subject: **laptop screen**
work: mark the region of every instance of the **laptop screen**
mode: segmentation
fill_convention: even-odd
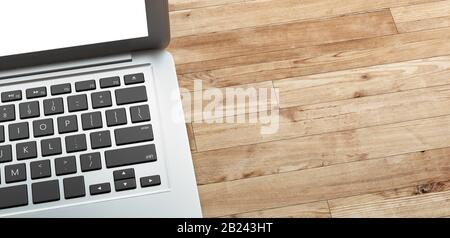
[[[149,36],[147,21],[145,0],[0,0],[0,57],[28,53],[108,42],[140,38]]]

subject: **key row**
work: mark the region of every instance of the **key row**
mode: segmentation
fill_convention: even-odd
[[[39,204],[57,201],[61,200],[60,195],[60,191],[59,180],[53,180],[49,181],[34,183],[31,186],[33,204]],[[21,206],[25,206],[29,204],[28,197],[28,192],[27,185],[21,185],[5,188],[0,188],[0,209],[12,208]],[[76,176],[78,177],[67,178],[63,179],[64,197],[66,199],[72,199],[84,197],[86,196],[86,188],[84,176]],[[106,183],[90,185],[89,190],[90,194],[94,196],[111,193],[111,188],[110,183],[106,182]],[[135,178],[119,181],[115,181],[115,190],[118,192],[136,189],[136,183]],[[144,177],[140,179],[142,189],[143,188],[152,187],[161,185],[161,179],[159,175],[152,176]]]
[[[35,138],[53,135],[55,134],[54,123],[53,119],[49,118],[49,119],[38,120],[32,122],[33,129],[33,134]],[[71,133],[79,131],[78,124],[78,117],[75,115],[60,117],[56,120],[59,134]],[[81,114],[81,122],[83,130],[90,130],[103,128],[103,121],[101,112],[96,112],[92,113]],[[23,123],[11,124],[8,127],[10,141],[29,139],[29,122],[21,122]],[[105,113],[107,125],[109,127],[124,125],[128,123],[126,112],[124,108],[106,111]],[[136,123],[147,122],[151,120],[150,110],[148,105],[130,107],[130,114],[132,123]],[[4,126],[0,126],[0,143],[5,141],[5,130]]]
[[[22,90],[14,90],[16,91],[5,92],[1,93],[1,99],[3,103],[17,101],[22,100]],[[77,92],[81,92],[93,90],[97,89],[96,80],[86,80],[88,81],[75,82],[75,88]],[[26,95],[27,99],[32,99],[39,98],[47,96],[47,87],[40,87],[36,88],[26,89]],[[113,77],[104,78],[100,79],[100,85],[101,89],[121,86],[121,78],[117,76]],[[72,91],[72,87],[70,83],[65,84],[55,85],[51,86],[51,93],[53,96],[71,93]],[[126,75],[124,78],[125,85],[131,85],[145,82],[144,73],[140,73],[138,74]]]
[[[149,142],[154,140],[153,130],[151,125],[145,125],[143,126],[124,128],[115,130],[115,135],[116,143],[118,146],[144,142]],[[72,153],[85,151],[88,149],[87,145],[86,134],[79,134],[65,137],[65,145],[67,153]],[[17,160],[34,159],[38,157],[37,150],[37,143],[34,141],[21,143],[16,144],[16,156]],[[61,138],[52,138],[52,139],[41,140],[41,153],[43,157],[58,155],[62,154],[62,145]],[[110,131],[100,131],[98,132],[94,132],[90,134],[90,143],[92,149],[98,149],[107,148],[112,146]],[[12,151],[12,145],[0,146],[0,163],[10,162],[13,160]]]
[[[118,105],[122,105],[134,103],[146,102],[148,100],[145,87],[140,87],[136,88],[132,88],[116,90],[116,99]],[[45,116],[49,116],[53,115],[62,114],[65,112],[63,98],[55,98],[49,99],[43,101],[44,112]],[[67,106],[69,112],[75,112],[84,111],[89,109],[88,104],[87,95],[76,95],[67,97]],[[19,109],[20,119],[26,119],[40,117],[40,104],[36,101],[19,104]],[[104,92],[92,93],[91,95],[92,109],[98,109],[112,106],[111,94],[108,90]],[[14,121],[16,118],[15,105],[7,105],[5,106],[0,106],[0,122]]]

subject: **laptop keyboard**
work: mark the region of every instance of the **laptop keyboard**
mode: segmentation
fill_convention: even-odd
[[[16,87],[16,90],[5,91],[1,88],[0,121],[0,176],[0,206],[0,210],[19,207],[50,203],[63,200],[74,201],[81,198],[103,196],[110,194],[161,186],[161,174],[156,172],[147,174],[135,172],[139,165],[156,163],[158,159],[148,93],[148,86],[143,72],[96,79],[29,88]],[[95,180],[85,178],[99,172]]]

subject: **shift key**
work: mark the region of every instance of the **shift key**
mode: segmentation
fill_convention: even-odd
[[[152,141],[154,140],[153,130],[152,129],[152,125],[144,125],[140,126],[134,127],[119,129],[115,130],[115,134],[116,142],[117,145],[124,145],[143,142]]]
[[[105,156],[106,164],[107,168],[113,168],[122,166],[126,166],[144,163],[154,162],[157,161],[157,157],[156,152],[155,145],[151,144],[152,145],[147,145],[122,149],[106,151]]]

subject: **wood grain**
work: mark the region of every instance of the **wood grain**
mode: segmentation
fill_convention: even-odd
[[[305,203],[328,199],[333,199],[352,196],[367,193],[379,192],[401,187],[413,186],[434,181],[444,181],[450,179],[450,149],[445,149],[431,152],[408,154],[388,158],[369,160],[295,172],[284,173],[273,176],[265,176],[222,183],[199,186],[204,215],[212,217],[229,215],[245,211],[251,211]]]
[[[347,198],[337,199],[329,201],[331,210],[333,217],[372,217],[376,218],[391,217],[415,217],[419,218],[428,217],[439,217],[448,216],[450,213],[449,199],[450,193],[450,185],[448,181],[444,181],[407,188],[388,191],[372,194],[361,195]]]
[[[217,32],[227,31],[244,28],[249,28],[257,26],[284,23],[295,21],[314,19],[335,17],[355,13],[373,11],[394,7],[404,6],[417,3],[432,2],[437,0],[381,0],[373,1],[351,0],[342,0],[338,1],[332,0],[258,0],[252,1],[216,6],[173,12],[171,13],[172,29],[172,37],[178,37],[196,35]]]
[[[234,218],[257,218],[261,217],[268,218],[330,218],[331,216],[327,201],[317,202],[313,203],[296,205],[292,206],[277,208],[260,211],[239,214],[228,216]]]
[[[436,28],[446,27],[450,27],[450,1],[440,1],[438,2],[428,3],[416,5],[404,6],[391,9],[394,18],[399,31],[400,32],[408,32],[417,31]]]
[[[266,107],[280,112],[279,132],[270,135],[261,134],[261,128],[268,125],[262,122],[228,124],[222,123],[208,123],[192,118],[206,115],[201,112],[186,113],[187,118],[194,123],[187,124],[203,210],[205,217],[448,217],[450,192],[450,88],[450,0],[382,0],[376,1],[352,0],[170,0],[172,31],[173,39],[169,48],[176,61],[179,81],[185,95],[192,95],[196,89],[194,85],[195,80],[201,80],[203,88],[196,93],[211,89],[223,92],[230,88],[267,88],[279,90],[275,104],[267,101]],[[270,111],[256,109],[243,104],[236,107],[244,110],[232,112],[225,120],[260,115],[263,120],[271,117]],[[200,102],[206,106],[212,99],[192,99],[184,104],[185,112]],[[214,103],[228,109],[223,100]],[[207,115],[211,119],[218,119],[218,115]]]

